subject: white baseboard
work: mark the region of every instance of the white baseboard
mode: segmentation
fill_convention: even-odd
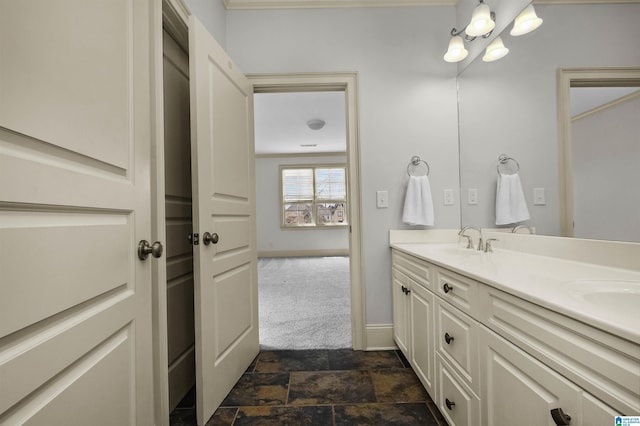
[[[383,350],[395,350],[397,347],[393,338],[393,324],[380,324],[376,325],[366,325],[366,351]]]

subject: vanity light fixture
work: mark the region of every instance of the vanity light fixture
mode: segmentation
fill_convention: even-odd
[[[320,119],[311,119],[305,124],[312,130],[318,130],[322,129],[325,125],[326,123],[324,120]]]
[[[455,36],[450,39],[447,53],[444,56],[444,60],[447,62],[458,62],[462,60],[467,57],[468,51],[465,49],[463,39],[459,36]]]
[[[464,42],[461,35],[464,31],[464,39],[470,42],[474,40],[479,36],[487,39],[491,34],[495,26],[495,13],[490,11],[489,7],[483,0],[479,0],[479,4],[474,10],[471,21],[464,29],[458,30],[454,27],[450,33],[452,37],[450,41],[447,52],[444,56],[444,60],[448,62],[458,62],[464,59],[468,55],[468,51],[464,48]]]
[[[465,30],[466,34],[472,37],[482,36],[487,37],[493,30],[495,26],[495,14],[491,13],[489,6],[485,4],[483,0],[480,0],[480,3],[474,10],[471,21]]]
[[[505,47],[502,40],[500,36],[498,36],[492,41],[486,49],[485,54],[482,59],[485,62],[492,62],[497,60],[507,55],[509,51],[509,49]]]
[[[543,20],[537,16],[533,5],[531,4],[520,13],[515,19],[513,27],[510,33],[513,36],[518,36],[523,35],[535,30],[542,24]]]

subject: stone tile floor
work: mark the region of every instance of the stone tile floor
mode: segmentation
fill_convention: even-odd
[[[445,421],[402,355],[399,351],[380,351],[366,352],[340,349],[336,350],[266,351],[260,353],[208,422],[206,426],[279,425],[341,426],[346,425],[402,425],[447,426]],[[171,415],[171,426],[196,426],[194,394],[192,390]]]

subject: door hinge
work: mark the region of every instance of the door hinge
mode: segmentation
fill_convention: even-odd
[[[192,245],[199,245],[199,234],[197,233],[193,233],[195,234],[188,234],[188,239]]]

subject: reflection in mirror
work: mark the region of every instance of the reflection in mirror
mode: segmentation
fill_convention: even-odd
[[[516,158],[520,164],[520,176],[531,219],[520,224],[534,226],[537,233],[548,235],[571,235],[562,227],[567,215],[562,217],[561,186],[565,177],[564,160],[560,154],[558,121],[561,117],[558,110],[558,68],[610,67],[638,67],[640,63],[640,52],[635,41],[640,39],[640,27],[636,24],[640,13],[640,4],[536,4],[536,11],[545,23],[534,32],[519,38],[511,37],[506,30],[501,35],[511,53],[497,62],[487,63],[477,59],[458,76],[459,118],[462,225],[474,225],[496,229],[495,207],[497,178],[496,159],[502,152]],[[599,217],[601,228],[617,220],[611,212],[627,210],[637,222],[626,227],[639,227],[640,207],[639,203],[622,208],[622,204],[603,201],[609,214]],[[588,237],[632,241],[636,238],[628,230],[609,234],[592,235]],[[603,163],[611,151],[598,158],[587,158],[587,171],[594,169],[596,164]],[[468,189],[477,190],[477,204],[468,204]],[[589,207],[580,206],[576,218]],[[602,194],[591,193],[594,200]],[[635,157],[635,164],[640,164],[640,158]],[[608,139],[600,143],[610,144]],[[627,156],[637,155],[629,151]],[[619,196],[631,197],[628,193]]]
[[[559,89],[558,93],[560,165],[564,172],[560,176],[560,192],[561,230],[563,235],[583,238],[617,240],[640,242],[640,193],[637,189],[637,184],[640,180],[640,169],[636,166],[640,161],[640,123],[637,119],[640,115],[640,68],[604,68],[594,69],[559,69],[558,79]]]

